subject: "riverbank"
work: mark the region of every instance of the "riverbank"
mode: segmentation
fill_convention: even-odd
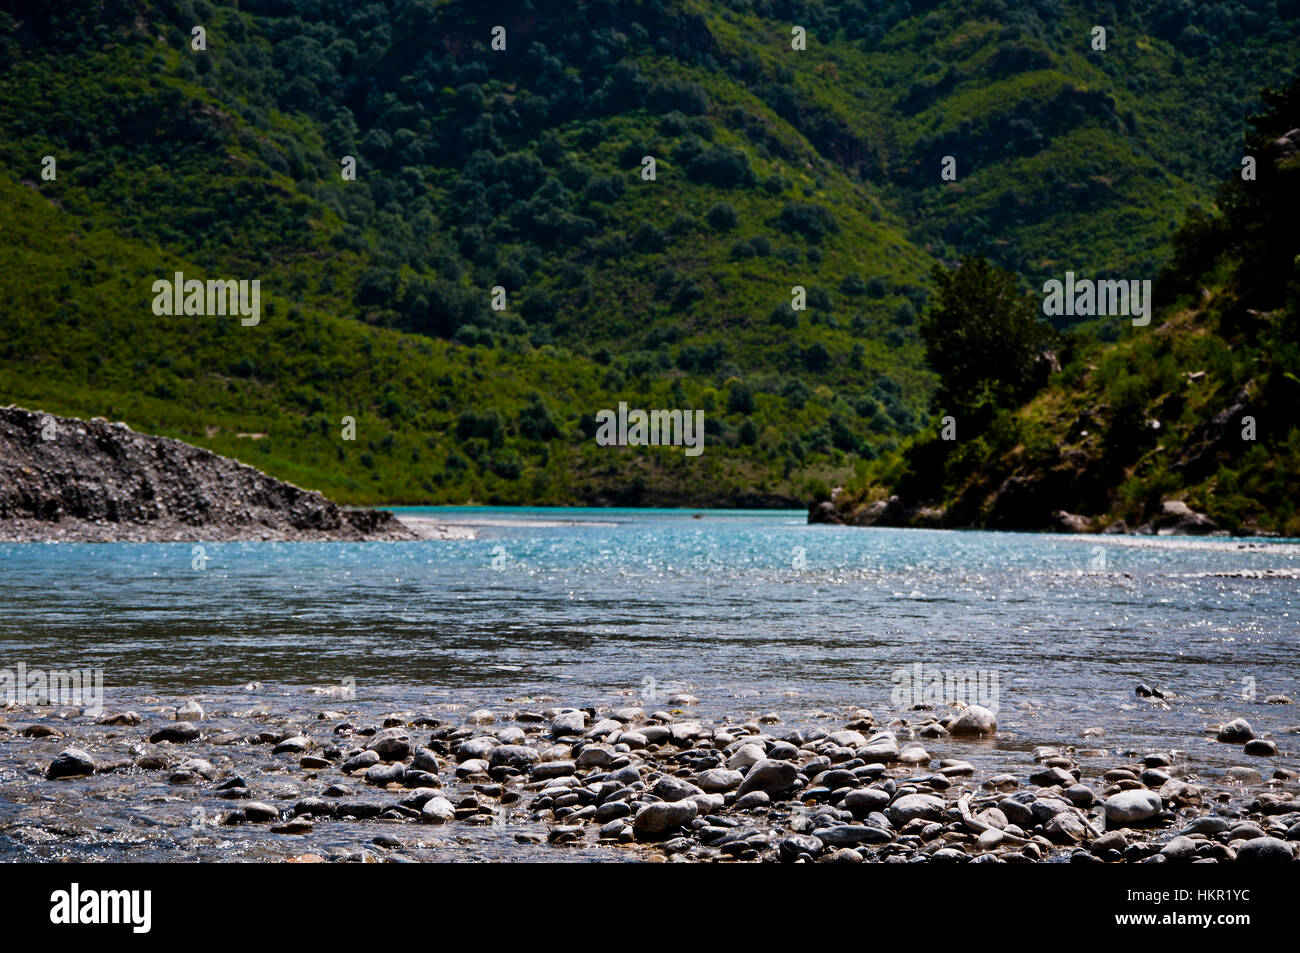
[[[698,699],[685,692],[644,698],[630,694],[625,705],[569,707],[552,698],[503,698],[490,709],[438,703],[417,710],[389,711],[381,692],[357,700],[350,685],[269,692],[255,682],[240,690],[173,699],[113,692],[107,711],[9,704],[0,723],[0,769],[8,802],[0,813],[0,859],[380,861],[474,859],[1001,863],[1290,862],[1300,842],[1296,726],[1258,739],[1247,717],[1204,725],[1202,738],[1171,738],[1163,750],[1117,750],[1107,746],[1105,725],[1081,726],[1073,743],[1042,744],[1018,731],[1011,738],[983,708],[919,708],[878,715],[864,709],[696,717]],[[1191,761],[1184,749],[1211,739],[1229,753],[1226,770]],[[1290,700],[1274,695],[1250,707],[1273,716]],[[1159,707],[1164,700],[1139,690],[1137,703]]]

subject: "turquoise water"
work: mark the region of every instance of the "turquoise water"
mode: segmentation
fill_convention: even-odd
[[[1296,652],[1300,637],[1300,546],[1293,542],[1080,537],[808,526],[801,512],[447,508],[398,511],[473,527],[475,540],[392,543],[204,544],[205,568],[196,570],[191,544],[0,545],[0,667],[103,668],[110,704],[146,693],[224,692],[256,680],[269,687],[354,684],[359,697],[392,699],[391,709],[435,702],[494,705],[508,698],[552,697],[574,705],[601,705],[689,690],[704,717],[779,712],[788,723],[864,706],[883,720],[906,713],[890,700],[896,672],[919,663],[929,670],[974,670],[997,674],[1003,748],[1078,741],[1083,727],[1104,726],[1107,745],[1193,749],[1211,765],[1225,764],[1222,748],[1203,739],[1206,724],[1244,714],[1262,734],[1300,722],[1295,706],[1262,704],[1266,694],[1297,695]],[[1168,706],[1154,706],[1133,696],[1140,681],[1176,694]]]

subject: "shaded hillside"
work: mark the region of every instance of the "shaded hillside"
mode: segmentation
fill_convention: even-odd
[[[1232,177],[1223,186],[1213,213],[1194,212],[1176,238],[1176,254],[1161,276],[1158,293],[1167,306],[1148,327],[1129,327],[1115,345],[1105,346],[1077,337],[1064,340],[1064,367],[1043,390],[1023,405],[998,412],[983,426],[965,428],[956,415],[956,440],[944,440],[937,428],[921,435],[815,512],[813,518],[862,524],[971,526],[1011,529],[1272,533],[1300,536],[1296,496],[1300,488],[1300,318],[1300,107],[1299,80],[1283,92],[1266,95],[1268,111],[1253,120],[1243,151],[1257,159],[1257,178]]]

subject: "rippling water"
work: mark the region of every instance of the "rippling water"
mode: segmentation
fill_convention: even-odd
[[[206,568],[197,571],[191,544],[0,545],[0,667],[104,668],[110,710],[142,696],[223,698],[254,679],[286,697],[302,694],[295,686],[355,684],[358,698],[390,709],[491,705],[546,696],[573,705],[605,705],[685,690],[697,695],[702,718],[777,712],[790,724],[863,705],[883,722],[906,713],[891,700],[895,672],[919,662],[927,669],[997,672],[1001,736],[995,744],[950,744],[943,756],[966,756],[988,769],[1023,760],[1034,743],[1080,743],[1080,730],[1099,725],[1111,751],[1181,748],[1210,775],[1244,760],[1239,749],[1210,741],[1205,726],[1241,715],[1279,740],[1284,763],[1295,765],[1288,727],[1300,721],[1295,706],[1263,704],[1269,693],[1297,694],[1296,652],[1300,637],[1300,546],[1293,542],[1053,536],[807,526],[803,512],[439,509],[402,512],[475,526],[476,540],[362,544],[205,544]],[[1139,681],[1174,693],[1167,706],[1135,698]]]

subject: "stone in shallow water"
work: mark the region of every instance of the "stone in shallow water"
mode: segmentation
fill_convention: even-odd
[[[197,702],[193,700],[188,700],[176,709],[175,716],[175,721],[202,721],[205,717],[205,712],[201,705]]]
[[[440,795],[436,795],[427,799],[421,809],[421,821],[425,823],[433,823],[440,824],[452,821],[455,816],[455,807],[448,799]]]
[[[365,746],[365,750],[374,751],[385,761],[397,761],[404,760],[410,754],[410,735],[404,728],[392,727],[383,729],[375,734]]]
[[[83,750],[75,748],[68,748],[61,752],[52,762],[46,772],[46,778],[51,780],[62,778],[83,776],[93,774],[95,770],[95,763],[92,757]]]
[[[162,742],[179,743],[191,742],[200,736],[200,730],[195,724],[187,722],[177,722],[165,726],[154,732],[149,739],[150,743],[157,744]]]
[[[535,749],[522,745],[501,745],[490,750],[488,761],[490,768],[497,768],[506,767],[518,770],[524,770],[540,761],[540,753]]]
[[[1270,740],[1262,739],[1253,739],[1246,743],[1243,750],[1245,754],[1255,756],[1271,757],[1277,755],[1278,751],[1276,743]]]
[[[1255,735],[1251,724],[1242,717],[1231,721],[1221,727],[1216,736],[1216,740],[1221,742],[1242,744],[1253,739]]]
[[[950,733],[954,735],[985,734],[991,734],[997,731],[997,719],[989,709],[977,705],[967,707],[947,726]]]
[[[1118,793],[1106,799],[1104,806],[1107,823],[1120,824],[1136,823],[1152,819],[1160,813],[1162,806],[1161,797],[1155,792],[1144,790],[1132,790]]]

